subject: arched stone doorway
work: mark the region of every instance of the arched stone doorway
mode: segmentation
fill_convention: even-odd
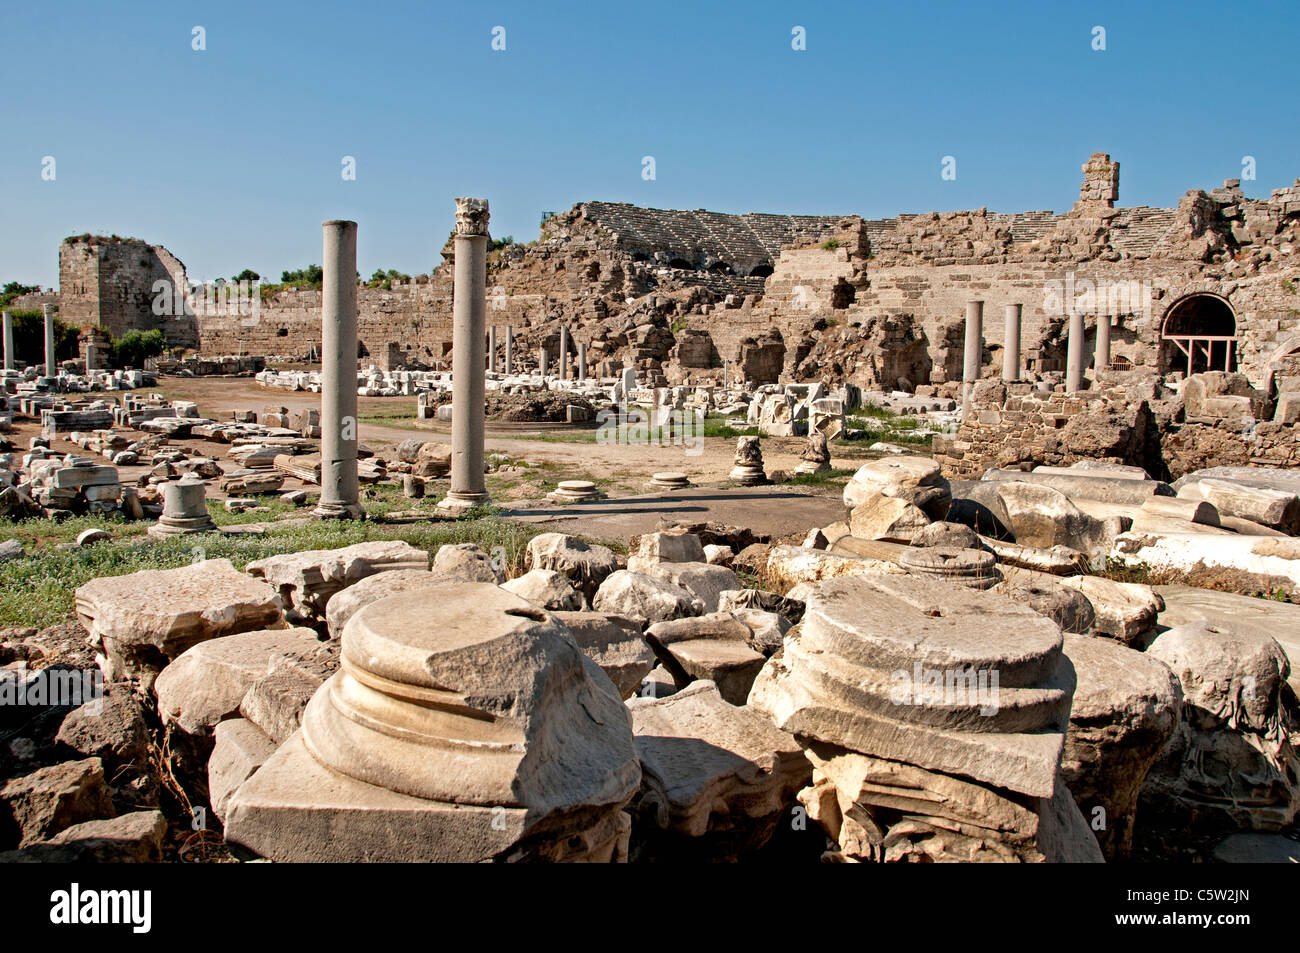
[[[1187,375],[1213,370],[1235,371],[1237,367],[1237,331],[1235,314],[1227,301],[1220,296],[1208,293],[1197,293],[1180,298],[1167,311],[1161,328],[1160,361],[1162,372],[1180,372]]]

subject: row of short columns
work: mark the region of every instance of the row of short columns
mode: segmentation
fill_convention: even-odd
[[[974,383],[979,379],[982,362],[983,338],[983,300],[967,301],[965,327],[963,381],[963,398],[967,399]],[[1072,393],[1082,390],[1084,377],[1084,354],[1085,320],[1082,312],[1070,311],[1068,319],[1066,391]],[[1023,304],[1009,304],[1004,309],[1004,340],[1002,378],[1008,381],[1020,380],[1020,352]],[[1110,365],[1110,315],[1098,315],[1095,354],[1095,366],[1100,369]]]
[[[586,380],[587,376],[587,343],[581,342],[576,345],[576,363],[571,374],[570,367],[570,354],[575,348],[571,342],[567,326],[562,326],[560,331],[559,360],[559,374],[562,379]],[[487,341],[487,370],[491,373],[497,373],[496,353],[498,346],[498,328],[494,325],[488,328]],[[509,375],[514,373],[513,360],[514,340],[512,326],[506,325],[504,329],[504,374]],[[543,345],[537,349],[537,361],[540,375],[545,376],[550,368],[550,354]]]

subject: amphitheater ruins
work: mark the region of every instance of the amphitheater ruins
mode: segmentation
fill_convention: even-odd
[[[42,624],[0,630],[0,860],[555,861],[1061,862],[1297,860],[1300,567],[1300,183],[1248,200],[1237,181],[1187,194],[1175,209],[1118,208],[1119,164],[1095,153],[1069,212],[948,212],[883,219],[669,211],[591,201],[545,219],[536,243],[492,243],[487,200],[460,197],[441,265],[411,280],[356,282],[357,222],[325,221],[320,288],[271,288],[247,298],[189,284],[183,263],[160,245],[82,235],[60,246],[60,292],[17,300],[14,310],[45,305],[46,350],[20,368],[6,314],[2,514],[16,527],[0,547],[0,572],[34,604],[4,610]],[[143,369],[105,367],[98,351],[130,330],[161,329],[175,354]],[[81,360],[55,361],[54,312],[81,332]],[[97,684],[92,700],[61,694],[65,674]],[[214,378],[198,399],[174,394]]]

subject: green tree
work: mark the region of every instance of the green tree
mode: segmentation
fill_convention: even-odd
[[[232,281],[236,282],[246,281],[253,282],[260,281],[261,277],[258,273],[250,269],[246,268],[242,271],[233,277]]]
[[[143,368],[146,359],[157,356],[165,351],[166,345],[163,333],[157,329],[143,331],[133,329],[128,331],[119,339],[113,342],[110,348],[110,361],[117,366],[126,367]]]

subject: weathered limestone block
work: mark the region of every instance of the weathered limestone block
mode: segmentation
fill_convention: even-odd
[[[246,568],[248,574],[271,584],[280,595],[292,619],[312,624],[324,621],[328,602],[333,595],[362,579],[380,572],[402,569],[428,569],[429,554],[402,541],[371,541],[331,550],[306,551],[269,557],[249,563]]]
[[[1108,534],[1103,522],[1083,512],[1063,493],[1050,487],[1024,482],[1007,482],[998,484],[998,492],[1010,521],[1008,525],[1019,545],[1047,549],[1060,545],[1086,553],[1108,549],[1114,533]]]
[[[1183,688],[1182,721],[1169,745],[1161,752],[1142,790],[1142,806],[1187,824],[1226,826],[1249,830],[1277,830],[1293,822],[1300,808],[1300,760],[1294,748],[1292,715],[1283,696],[1290,667],[1286,655],[1267,631],[1243,622],[1226,625],[1198,621],[1162,632],[1146,652],[1170,666]]]
[[[265,674],[250,685],[240,704],[239,714],[263,731],[277,745],[283,744],[300,727],[303,711],[315,692],[338,668],[338,660],[323,647],[307,658],[285,658],[274,660]]]
[[[767,568],[768,575],[775,583],[787,586],[808,582],[815,582],[839,576],[860,575],[905,574],[905,570],[893,562],[791,546],[774,546],[768,551]]]
[[[70,864],[105,863],[159,863],[162,859],[162,847],[168,824],[161,811],[147,810],[134,812],[111,818],[86,821],[67,828],[50,839],[33,844],[22,850],[0,853],[0,863],[47,863]]]
[[[273,587],[236,570],[228,559],[215,559],[172,570],[146,570],[126,575],[93,579],[76,590],[76,609],[78,617],[100,649],[99,663],[109,681],[130,681],[147,694],[162,667],[196,644],[231,634],[269,628],[283,623],[282,601]]]
[[[628,618],[645,625],[683,616],[700,615],[704,610],[702,602],[685,589],[659,577],[620,569],[606,577],[592,601],[592,607],[596,612]]]
[[[862,539],[910,543],[916,534],[929,524],[929,519],[924,511],[904,499],[878,493],[865,499],[853,508],[850,515],[849,524],[853,536]]]
[[[573,611],[582,610],[583,598],[567,578],[554,570],[542,569],[533,569],[514,579],[503,583],[501,587],[542,608],[552,611]]]
[[[1077,682],[1062,763],[1062,776],[1087,820],[1100,819],[1104,826],[1091,825],[1107,861],[1126,859],[1130,853],[1138,806],[1139,791],[1156,757],[1172,735],[1178,723],[1182,697],[1181,685],[1168,666],[1158,659],[1094,636],[1065,634],[1064,649],[1075,668]]]
[[[716,612],[722,592],[741,588],[742,584],[738,576],[729,568],[701,562],[670,562],[650,563],[641,571],[646,575],[669,582],[686,590],[702,604],[704,612]]]
[[[766,659],[766,655],[754,645],[755,632],[732,612],[715,612],[703,616],[657,622],[646,630],[646,640],[675,679],[679,690],[696,680],[712,681],[724,699],[734,705],[744,705],[754,680]]]
[[[587,611],[556,611],[555,616],[568,630],[581,651],[608,675],[623,699],[633,696],[642,681],[655,666],[655,654],[642,636],[641,625],[628,619]]]
[[[571,636],[555,618],[494,585],[448,581],[442,587],[397,594],[368,605],[351,618],[342,636],[343,667],[311,698],[299,731],[232,795],[227,805],[226,836],[230,843],[273,860],[477,861],[490,859],[609,860],[625,856],[627,821],[617,817],[640,785],[640,771],[632,742],[630,717],[610,679],[578,650]]]
[[[618,559],[615,553],[607,547],[589,544],[579,538],[561,533],[543,533],[529,541],[526,558],[526,569],[544,568],[554,570],[567,577],[583,594],[589,606],[605,579],[619,568]]]
[[[843,497],[846,506],[853,509],[877,494],[902,499],[924,510],[930,520],[943,520],[952,501],[951,486],[943,476],[940,465],[934,459],[913,455],[897,455],[867,463],[860,467],[845,487]]]
[[[107,685],[105,694],[75,709],[64,717],[54,740],[86,758],[97,757],[103,764],[105,776],[115,794],[120,792],[123,800],[136,804],[156,803],[159,782],[149,760],[149,728],[140,699],[127,685]]]
[[[629,548],[628,569],[645,572],[645,567],[662,562],[706,562],[705,552],[699,537],[693,534],[676,532],[656,532],[641,535],[630,540]]]
[[[443,478],[449,476],[451,468],[452,454],[452,449],[449,444],[430,442],[425,442],[417,450],[413,460],[408,461],[403,458],[403,462],[412,462],[412,473],[417,476],[428,478]]]
[[[1163,600],[1150,586],[1136,583],[1122,583],[1096,576],[1080,575],[1059,578],[1056,583],[1064,587],[1076,590],[1086,596],[1095,613],[1094,634],[1109,636],[1127,645],[1137,643],[1155,627],[1158,615],[1164,607]]]
[[[1096,613],[1091,603],[1083,593],[1040,579],[1020,579],[1013,573],[1011,577],[994,587],[995,591],[1015,601],[1023,603],[1055,622],[1066,633],[1086,634],[1092,631],[1096,623]]]
[[[190,735],[210,735],[221,721],[235,716],[248,689],[280,658],[310,657],[318,650],[320,643],[314,630],[305,627],[239,633],[197,645],[183,653],[159,675],[154,685],[159,715],[165,724],[174,724]]]
[[[1286,490],[1251,485],[1230,480],[1206,477],[1184,485],[1178,489],[1178,499],[1201,500],[1211,503],[1219,513],[1261,524],[1291,535],[1300,535],[1300,494]]]
[[[642,787],[628,808],[634,819],[636,859],[685,859],[704,856],[711,862],[735,859],[766,844],[797,791],[809,782],[812,770],[795,740],[749,709],[728,704],[713,684],[701,680],[667,698],[637,698],[629,702],[637,752],[642,768]]]
[[[1054,575],[1079,575],[1087,572],[1090,567],[1088,557],[1083,553],[1067,546],[1055,546],[1045,549],[1013,543],[981,536],[980,540],[983,546],[993,552],[1002,566],[1022,568]]]
[[[494,564],[492,558],[475,543],[445,544],[435,554],[432,565],[432,571],[443,575],[454,576],[470,581],[498,584],[506,582],[504,570]]]
[[[218,723],[214,732],[215,743],[208,764],[209,803],[218,819],[223,819],[230,796],[270,758],[278,746],[259,728],[245,718],[232,718]]]
[[[0,802],[12,817],[20,838],[20,848],[49,839],[72,825],[95,819],[114,817],[115,811],[104,775],[102,762],[98,757],[48,766],[9,781],[0,790]]]
[[[973,528],[959,523],[941,521],[927,524],[916,531],[911,540],[911,545],[921,547],[945,547],[959,549],[978,549],[983,548],[978,535]]]

